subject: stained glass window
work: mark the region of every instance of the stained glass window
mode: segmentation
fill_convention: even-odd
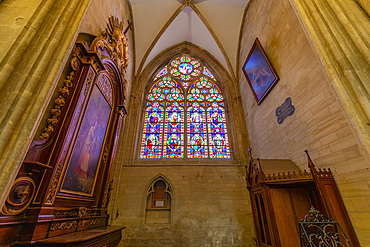
[[[164,135],[164,141],[163,145],[164,147],[163,158],[183,158],[184,156],[184,112],[183,108],[179,106],[177,102],[176,102],[166,109],[166,119]]]
[[[163,121],[163,112],[164,114],[163,107],[159,106],[158,102],[154,102],[153,104],[146,109],[145,118],[146,120],[144,124],[144,131],[142,141],[141,155],[139,156],[142,158],[160,158],[161,156],[162,141]]]
[[[225,117],[225,110],[216,103],[213,103],[211,107],[209,107],[207,111],[208,133],[209,140],[210,156],[212,158],[227,158],[230,156],[227,133]]]
[[[147,102],[146,107],[142,140],[140,158],[230,158],[230,154],[224,105],[224,98],[220,89],[217,85],[216,79],[209,69],[203,66],[201,62],[193,57],[187,55],[183,55],[173,59],[158,72],[153,81],[153,84],[148,93],[146,98]]]
[[[199,103],[195,102],[189,109],[188,107],[187,116],[187,152],[188,158],[207,158],[208,156],[207,136],[206,133],[206,124],[205,120],[206,116],[204,108],[200,107]]]

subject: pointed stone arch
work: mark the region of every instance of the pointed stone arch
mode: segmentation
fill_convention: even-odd
[[[216,58],[207,51],[189,42],[185,41],[163,51],[152,60],[145,68],[142,73],[136,76],[136,80],[133,84],[129,106],[131,110],[128,115],[126,121],[126,127],[129,132],[124,143],[131,143],[131,146],[126,146],[124,152],[124,156],[129,158],[126,163],[147,163],[150,161],[144,161],[139,159],[140,154],[141,134],[144,118],[143,112],[145,108],[145,97],[153,79],[164,65],[171,59],[182,54],[187,54],[195,57],[201,61],[213,74],[217,79],[218,85],[223,93],[227,107],[227,111],[226,116],[228,124],[228,129],[230,144],[230,150],[232,158],[227,162],[234,163],[244,163],[247,159],[245,150],[249,141],[243,117],[243,112],[239,88],[237,81],[233,79],[227,71]],[[209,160],[204,160],[203,163],[209,163]]]
[[[144,198],[145,209],[144,214],[144,224],[160,224],[169,225],[173,222],[172,218],[173,212],[174,192],[173,188],[168,179],[163,174],[159,174],[151,180],[148,184],[145,191]]]

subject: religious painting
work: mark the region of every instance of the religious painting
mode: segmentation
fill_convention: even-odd
[[[277,74],[270,62],[257,37],[242,68],[249,85],[258,104],[260,104],[276,83],[279,79]]]
[[[96,177],[99,167],[99,162],[102,151],[102,148],[111,111],[111,107],[110,106],[96,85],[94,86],[79,132],[70,160],[62,187],[62,191],[77,194],[91,196],[93,193]]]

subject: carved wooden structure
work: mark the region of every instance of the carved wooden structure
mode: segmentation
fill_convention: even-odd
[[[310,172],[305,171],[301,172],[291,160],[262,160],[258,159],[256,164],[249,149],[250,159],[246,174],[247,187],[250,193],[258,246],[284,246],[288,247],[293,246],[300,246],[300,236],[298,227],[298,223],[306,214],[309,211],[311,206],[317,208],[322,212],[340,223],[345,233],[350,240],[353,246],[359,247],[360,246],[339,192],[330,169],[317,170],[314,165],[307,152],[308,164]],[[299,170],[297,172],[285,172],[285,171]]]
[[[107,227],[108,220],[107,209],[111,184],[110,175],[118,138],[123,118],[126,113],[125,106],[125,81],[123,73],[127,65],[127,42],[122,32],[123,26],[117,19],[111,18],[106,32],[94,40],[90,46],[84,43],[76,43],[75,49],[70,62],[70,72],[59,90],[45,128],[40,137],[33,141],[24,160],[5,203],[2,208],[0,219],[0,245],[9,244],[19,245],[56,246],[60,245],[79,246],[86,244],[90,246],[114,246],[118,244],[121,238],[121,231],[123,227]],[[105,108],[99,109],[92,107],[102,102]],[[106,109],[102,114],[97,110]],[[104,114],[105,120],[100,119]]]

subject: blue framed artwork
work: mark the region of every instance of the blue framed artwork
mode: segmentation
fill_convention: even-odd
[[[259,105],[277,82],[279,78],[276,72],[272,66],[265,52],[257,37],[254,43],[244,64],[242,69],[257,102]]]

